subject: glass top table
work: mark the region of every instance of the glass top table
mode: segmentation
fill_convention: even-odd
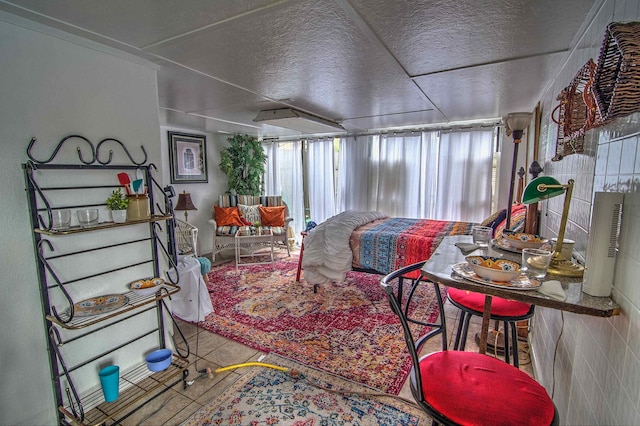
[[[546,295],[535,290],[522,290],[492,286],[467,280],[454,273],[452,267],[455,263],[465,262],[465,257],[455,243],[471,243],[471,236],[467,235],[445,237],[430,258],[421,269],[422,276],[429,280],[446,286],[485,294],[482,329],[480,339],[480,352],[485,354],[490,318],[492,296],[519,301],[539,306],[561,310],[574,313],[603,317],[608,317],[619,314],[619,306],[609,297],[594,297],[581,292],[582,278],[567,277],[550,274],[540,281],[553,280],[559,280],[566,295],[566,299],[562,301]],[[520,254],[491,247],[504,258],[521,262]],[[478,249],[471,254],[481,254],[482,249]]]

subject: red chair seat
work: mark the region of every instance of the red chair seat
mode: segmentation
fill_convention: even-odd
[[[551,424],[555,413],[554,405],[543,386],[523,372],[495,358],[477,353],[454,351],[443,351],[430,354],[420,360],[420,371],[423,382],[422,387],[427,403],[450,420],[460,425],[530,425],[535,426]]]
[[[494,296],[492,299],[491,311],[491,315],[506,317],[518,317],[526,315],[530,312],[531,305],[521,302],[509,300]],[[476,311],[481,315],[484,309],[484,305],[485,295],[455,288],[448,288],[448,297],[455,302],[469,309]]]

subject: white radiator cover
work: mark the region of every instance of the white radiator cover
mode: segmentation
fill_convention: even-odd
[[[586,257],[585,273],[583,278],[582,291],[587,294],[598,297],[606,297],[610,296],[613,284],[616,255],[618,247],[622,209],[625,194],[614,192],[596,192],[595,194]]]

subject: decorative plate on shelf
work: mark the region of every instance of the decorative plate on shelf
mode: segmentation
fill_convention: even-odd
[[[127,304],[129,300],[124,294],[110,294],[87,299],[74,304],[74,316],[79,317],[93,316],[107,313],[115,310]]]
[[[453,265],[452,268],[455,273],[465,279],[474,282],[500,288],[507,288],[515,290],[535,290],[541,286],[541,282],[535,278],[531,278],[523,274],[516,278],[508,282],[500,282],[488,280],[481,277],[476,274],[467,262],[462,262]]]

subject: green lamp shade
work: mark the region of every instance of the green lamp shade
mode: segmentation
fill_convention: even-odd
[[[526,187],[523,193],[522,200],[522,204],[530,204],[538,202],[544,199],[552,198],[561,195],[565,192],[565,187],[552,177],[548,176],[541,176],[532,180]],[[551,188],[547,186],[555,186]]]

